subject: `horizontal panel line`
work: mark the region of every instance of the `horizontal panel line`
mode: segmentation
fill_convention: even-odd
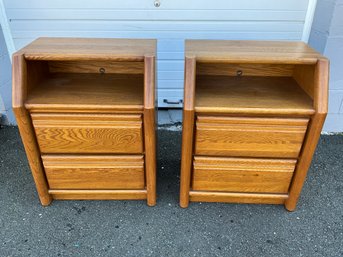
[[[185,6],[182,7],[184,8],[175,9],[177,8],[155,8],[157,7],[149,8],[144,7],[138,8],[106,8],[105,6],[102,8],[92,8],[94,7],[86,8],[82,8],[82,6],[76,8],[21,8],[15,8],[7,7],[6,10],[10,10],[12,11],[19,10],[17,11],[28,10],[35,10],[39,11],[44,10],[44,11],[49,10],[66,10],[75,11],[73,10],[81,11],[79,10],[86,11],[92,10],[101,11],[153,11],[157,11],[155,12],[162,11],[185,11],[183,12],[190,11],[252,11],[259,12],[257,11],[279,12],[306,12],[307,8],[301,9],[265,9],[267,8],[261,9],[253,8],[249,9],[245,8],[241,9],[235,8],[237,9],[226,9],[218,7],[219,8],[185,8]]]
[[[216,20],[212,19],[190,19],[192,18],[186,19],[181,19],[177,18],[173,19],[162,19],[156,18],[150,17],[152,18],[133,19],[129,18],[121,19],[110,19],[96,18],[96,17],[91,19],[87,18],[80,18],[70,19],[58,18],[60,19],[52,18],[43,18],[21,19],[17,19],[10,18],[8,19],[10,23],[13,21],[39,21],[59,21],[63,20],[63,21],[67,20],[72,21],[116,21],[120,22],[129,21],[139,22],[144,21],[150,21],[155,22],[153,21],[166,22],[175,22],[173,21],[182,22],[190,22],[188,21],[195,22],[247,22],[256,23],[260,22],[273,23],[277,22],[278,23],[289,22],[300,23],[304,23],[304,19],[295,19],[291,20],[285,19],[267,19],[263,20],[263,19],[258,20],[254,19],[241,19],[243,20],[235,19],[220,19]]]
[[[11,19],[13,23],[14,22],[20,22],[25,21],[37,22],[45,19]],[[62,23],[68,23],[72,21],[79,20],[77,19],[64,19],[60,18],[62,19],[47,19],[46,21],[50,22],[51,21],[57,20]],[[238,20],[234,19],[231,23],[250,23],[254,25],[255,23],[254,21],[248,20]],[[220,23],[224,20],[200,20],[205,24],[211,22],[216,23]],[[130,23],[134,22],[145,23],[153,23],[153,21],[149,21],[143,20],[144,21],[132,20],[134,21],[130,21]],[[174,19],[172,23],[171,21],[171,24],[184,24],[184,21],[178,20],[174,21]],[[263,22],[267,23],[271,22],[269,20],[265,21],[261,20],[257,20],[258,23],[263,23]],[[104,19],[104,21],[120,22],[120,20],[114,20]],[[98,19],[96,21],[89,19],[90,24],[91,23],[96,22],[102,21]],[[300,23],[299,21],[293,20],[288,21],[291,23]],[[185,20],[186,23],[190,23],[194,21],[192,20]],[[284,23],[285,20],[281,20],[277,22],[280,23]]]
[[[37,30],[15,30],[12,32],[19,33],[24,33],[37,32],[37,31],[45,33],[57,32],[62,33],[69,32],[67,33],[75,32],[79,33],[92,32],[103,33],[112,32],[110,33],[117,32],[122,32],[124,31],[129,33],[134,32],[143,32],[147,31],[152,32],[159,32],[159,33],[163,32],[167,33],[174,32],[181,33],[184,31],[176,30],[167,30],[169,31],[163,30],[128,30],[77,30],[51,30],[47,31]],[[215,34],[222,33],[220,34],[226,33],[230,33],[234,32],[236,34],[255,33],[259,34],[274,33],[301,33],[298,31],[281,31],[283,32],[277,31],[233,31],[227,30],[229,31],[217,30],[219,31],[213,30],[184,30],[190,32],[191,31],[194,33],[204,33],[202,32],[211,33],[217,33]]]
[[[100,33],[105,32],[103,33],[110,32],[126,32],[130,33],[139,32],[146,32],[167,33],[173,32],[180,33],[185,32],[200,33],[221,33],[219,34],[228,33],[236,33],[240,34],[251,33],[260,33],[258,34],[267,33],[301,33],[298,31],[281,31],[283,32],[277,31],[249,31],[243,30],[245,31],[224,30],[226,31],[220,30],[197,30],[193,29],[185,30],[153,30],[155,29],[149,30],[128,30],[124,28],[123,30],[103,30],[105,31],[99,30],[51,30],[47,31],[37,30],[25,30],[26,33],[27,32],[57,32],[61,33],[66,32],[96,32]],[[25,31],[18,30],[12,30],[17,33],[21,33],[24,32]]]

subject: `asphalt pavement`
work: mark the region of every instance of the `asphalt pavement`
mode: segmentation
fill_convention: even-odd
[[[208,203],[191,203],[188,209],[181,209],[178,204],[181,133],[177,131],[159,130],[158,162],[158,201],[156,207],[148,207],[145,201],[55,201],[48,207],[41,207],[18,131],[16,127],[1,127],[0,132],[0,257],[11,256],[35,257],[66,256],[177,256],[185,257],[190,256],[312,256],[343,256],[343,135],[322,136],[315,155],[296,212],[288,212],[282,205],[263,205]]]

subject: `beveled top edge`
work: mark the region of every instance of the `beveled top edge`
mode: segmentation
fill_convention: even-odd
[[[268,63],[301,64],[313,64],[317,63],[318,59],[327,59],[305,43],[300,41],[275,41],[241,40],[186,40],[185,45],[185,56],[189,58],[196,58],[197,62],[211,62],[240,63]]]
[[[145,56],[156,56],[156,39],[127,39],[105,38],[72,38],[50,37],[42,37],[35,40],[14,54],[15,55],[24,55],[25,59],[30,60],[111,60],[116,60],[143,61]]]

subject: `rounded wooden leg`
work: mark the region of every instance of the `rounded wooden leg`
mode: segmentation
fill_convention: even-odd
[[[39,196],[41,204],[44,206],[49,206],[51,203],[53,199],[52,198],[49,194],[46,198],[45,196],[43,197]]]
[[[296,202],[288,202],[286,201],[285,205],[284,205],[286,209],[287,210],[291,212],[295,211],[296,207]]]

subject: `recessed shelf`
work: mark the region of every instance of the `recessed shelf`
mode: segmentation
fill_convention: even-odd
[[[30,109],[61,108],[72,108],[74,107],[83,108],[108,109],[119,108],[134,110],[143,110],[143,98],[144,78],[143,74],[102,74],[70,73],[51,73],[36,86],[29,94],[25,104],[26,108]]]
[[[248,76],[239,77],[231,76],[209,75],[198,75],[196,81],[195,111],[204,113],[211,112],[219,113],[246,114],[283,114],[310,115],[314,113],[313,104],[312,100],[300,87],[292,77],[270,77]]]

